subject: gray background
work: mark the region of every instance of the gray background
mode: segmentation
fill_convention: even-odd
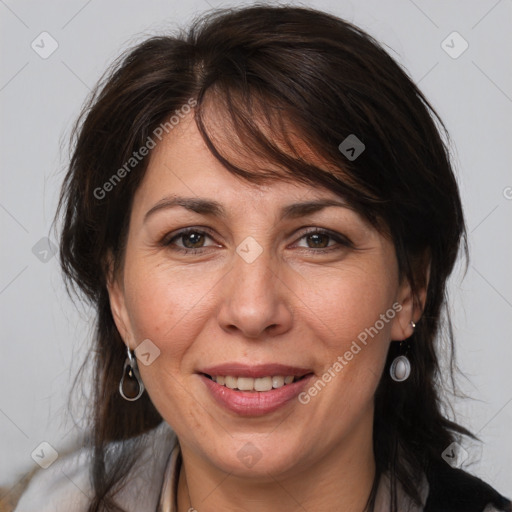
[[[0,272],[1,355],[0,362],[0,485],[11,485],[34,464],[30,454],[44,440],[61,452],[77,441],[77,424],[82,425],[86,396],[75,403],[74,414],[69,414],[67,401],[74,376],[86,353],[92,330],[89,310],[81,305],[77,310],[65,293],[56,259],[40,240],[48,235],[67,158],[66,145],[70,129],[90,88],[120,51],[153,34],[165,32],[212,7],[234,5],[213,0],[179,1],[92,0],[54,1],[0,0],[0,32],[2,55],[0,78],[1,132],[0,143],[1,167],[0,214],[2,244]],[[452,301],[459,366],[469,379],[459,379],[461,388],[475,400],[456,400],[457,419],[479,435],[485,444],[463,445],[469,456],[463,465],[508,495],[512,495],[512,433],[512,379],[510,370],[512,317],[511,243],[512,175],[510,171],[512,90],[510,58],[512,5],[511,0],[453,0],[449,2],[410,0],[348,2],[343,0],[302,2],[351,20],[387,45],[390,51],[409,71],[446,123],[454,142],[453,152],[467,217],[471,259],[466,277],[459,271],[452,280]],[[456,30],[470,46],[457,59],[447,54],[440,43]],[[56,51],[44,60],[30,45],[45,30],[59,43]],[[460,51],[463,41],[451,38],[445,43]]]

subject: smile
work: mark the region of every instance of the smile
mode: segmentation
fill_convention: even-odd
[[[287,376],[269,376],[254,378],[250,377],[222,376],[215,376],[205,375],[218,384],[233,390],[244,391],[267,392],[273,389],[277,389],[290,384],[302,378],[303,377]]]
[[[226,411],[233,413],[238,416],[262,416],[284,408],[298,402],[297,397],[308,385],[314,375],[311,369],[295,367],[277,364],[248,365],[237,363],[227,363],[207,368],[202,368],[197,373],[206,388],[207,394],[212,402]]]

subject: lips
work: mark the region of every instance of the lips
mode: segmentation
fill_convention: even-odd
[[[198,372],[211,397],[221,407],[241,416],[259,416],[273,412],[292,402],[308,384],[314,374],[310,369],[278,364],[269,364],[249,366],[237,363],[225,363],[225,364],[204,368]],[[239,382],[252,382],[264,381],[271,377],[276,377],[279,382],[285,375],[287,383],[271,388],[267,386],[261,392],[254,388],[249,391],[241,389],[236,386],[229,387],[225,385],[226,377],[230,377],[230,381]]]

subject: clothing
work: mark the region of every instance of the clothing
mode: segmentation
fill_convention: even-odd
[[[128,512],[176,512],[176,493],[181,457],[180,449],[176,436],[164,421],[159,427],[140,437],[144,449],[142,455],[131,470],[127,483],[118,494],[118,504]],[[90,498],[93,493],[89,476],[90,464],[90,452],[84,449],[66,457],[59,458],[48,469],[40,470],[33,479],[18,503],[15,512],[86,512]],[[474,510],[481,512],[495,512],[508,509],[485,506],[478,508],[459,508],[451,503],[448,508],[443,508],[450,500],[450,492],[446,493],[447,486],[443,486],[439,481],[453,480],[452,475],[454,470],[445,463],[445,467],[433,468],[429,480],[436,483],[433,489],[426,476],[422,482],[421,491],[423,506],[419,507],[414,505],[399,487],[399,512],[467,512]],[[380,482],[377,494],[375,512],[389,512],[389,480],[385,474]],[[470,496],[473,489],[478,491],[487,489],[482,481],[482,486],[476,483],[481,481],[461,471],[453,474],[463,479],[462,487],[466,484],[466,495]],[[451,489],[456,498],[458,493]],[[490,492],[496,492],[487,486]]]
[[[93,492],[89,475],[91,459],[90,450],[82,449],[66,457],[59,457],[52,465],[36,474],[18,503],[15,512],[86,512]],[[129,512],[153,512],[157,510],[164,474],[171,450],[176,444],[176,435],[164,421],[160,426],[148,433],[140,436],[143,451],[141,456],[131,470],[125,486],[117,495],[119,505]],[[117,443],[113,443],[112,449],[115,450]]]

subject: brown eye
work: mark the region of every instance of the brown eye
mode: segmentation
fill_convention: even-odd
[[[351,241],[346,237],[340,234],[321,229],[315,228],[304,234],[300,239],[306,241],[307,246],[298,246],[312,252],[322,253],[354,247]]]
[[[204,243],[204,234],[199,232],[191,232],[189,233],[182,234],[177,237],[183,241],[183,245],[187,248],[193,249],[201,247],[201,243]]]
[[[166,236],[161,242],[162,245],[168,247],[174,251],[193,254],[205,251],[210,247],[216,245],[212,243],[206,246],[206,240],[208,239],[213,240],[212,236],[205,231],[195,228],[189,228],[180,231],[172,236]]]
[[[312,234],[306,235],[306,239],[312,243],[312,248],[324,248],[328,246],[330,236],[324,233],[314,233]]]

